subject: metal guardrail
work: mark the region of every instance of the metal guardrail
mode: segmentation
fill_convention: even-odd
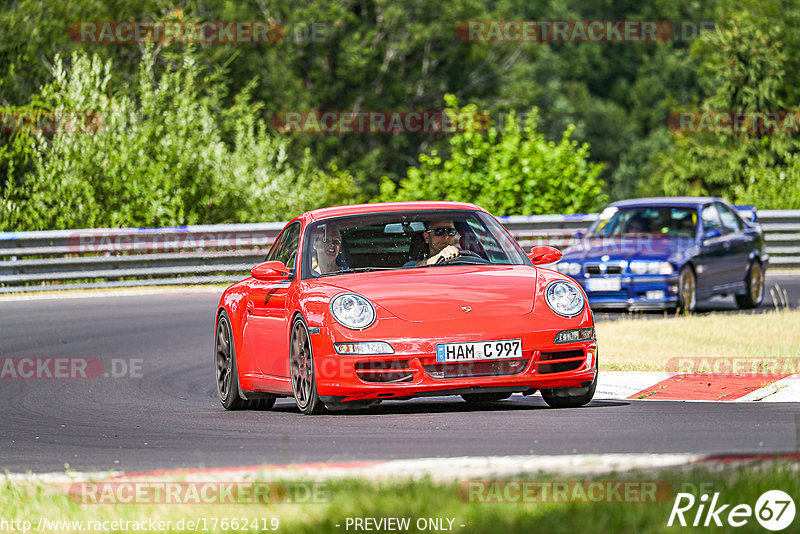
[[[270,245],[283,227],[285,223],[263,223],[155,228],[98,229],[0,233],[0,293],[40,291],[46,290],[184,284],[229,283],[247,277],[250,267],[263,260]],[[535,245],[549,245],[563,248],[575,243],[574,232],[587,229],[599,214],[575,215],[544,215],[499,217],[501,221],[525,249]],[[800,268],[800,210],[766,210],[758,212],[758,220],[764,230],[771,268]]]

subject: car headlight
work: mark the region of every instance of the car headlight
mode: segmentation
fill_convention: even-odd
[[[555,265],[555,269],[560,272],[564,274],[571,275],[576,275],[580,273],[581,269],[581,264],[572,262],[560,262]]]
[[[545,291],[545,298],[548,305],[554,312],[562,316],[571,317],[577,315],[583,310],[585,302],[581,290],[573,283],[561,280],[549,284]]]
[[[371,325],[375,319],[375,310],[371,303],[365,298],[354,293],[342,293],[333,298],[330,304],[330,309],[333,316],[339,323],[348,328],[360,330],[364,329]]]
[[[650,274],[655,274],[668,275],[674,272],[672,265],[666,261],[647,261],[638,260],[630,262],[629,266],[630,272],[637,275]]]

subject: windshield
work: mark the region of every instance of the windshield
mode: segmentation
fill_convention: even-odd
[[[325,219],[308,226],[303,243],[303,278],[308,278],[374,270],[414,268],[439,268],[457,264],[530,265],[529,260],[517,243],[493,217],[483,212],[466,210],[452,210],[432,211],[428,210],[368,214]],[[416,265],[437,253],[442,246],[454,246],[459,251],[456,256],[435,265]]]
[[[651,207],[619,208],[613,207],[607,208],[589,230],[588,237],[615,237],[625,235],[642,235],[689,238],[695,238],[697,226],[697,213],[694,208],[686,207]]]

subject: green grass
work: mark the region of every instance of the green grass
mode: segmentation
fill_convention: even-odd
[[[615,321],[597,322],[596,329],[601,370],[666,371],[666,364],[670,359],[687,357],[708,358],[800,358],[800,310],[780,310],[756,314],[712,314],[697,316],[684,316],[644,319],[625,318]]]
[[[40,484],[6,483],[1,486],[0,517],[6,520],[36,520],[43,516],[50,520],[95,521],[127,520],[136,521],[150,519],[172,521],[206,518],[207,532],[235,532],[235,529],[210,528],[215,518],[264,518],[271,527],[270,518],[277,518],[280,532],[303,534],[356,532],[352,526],[347,530],[347,518],[377,518],[388,517],[411,518],[409,532],[419,532],[415,525],[420,518],[453,518],[453,531],[467,533],[593,533],[728,532],[730,528],[666,526],[677,492],[688,492],[699,498],[704,493],[720,492],[719,502],[754,506],[759,496],[767,490],[781,489],[800,502],[800,480],[797,463],[779,461],[741,467],[726,465],[633,474],[629,473],[582,479],[553,476],[529,478],[513,477],[518,481],[656,481],[668,490],[656,493],[658,502],[572,502],[482,503],[470,502],[458,482],[437,483],[430,481],[371,482],[360,480],[317,482],[318,494],[315,503],[285,504],[193,505],[189,504],[153,505],[136,504],[114,505],[79,504],[67,497],[63,487]],[[740,533],[766,532],[754,518],[746,526],[736,529]],[[799,517],[786,532],[796,532],[800,521]],[[697,506],[685,515],[691,523]],[[172,527],[171,532],[191,531]],[[240,524],[238,532],[245,531]]]

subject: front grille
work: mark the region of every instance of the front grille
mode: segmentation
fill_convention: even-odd
[[[377,383],[394,383],[411,381],[413,377],[407,361],[401,360],[389,360],[385,361],[357,362],[355,366],[357,376],[363,381]]]
[[[585,360],[585,353],[583,349],[574,349],[574,350],[542,352],[539,361],[542,362],[553,362],[551,363],[539,363],[537,370],[541,374],[547,374],[563,372],[575,370],[581,366]]]
[[[518,374],[525,368],[529,360],[523,360],[482,361],[478,362],[463,362],[457,363],[425,365],[424,368],[431,378],[440,379],[508,375]]]
[[[598,275],[603,274],[601,270],[600,264],[587,264],[585,267],[586,272],[591,275]],[[606,265],[605,274],[612,274],[617,275],[622,274],[622,269],[620,265]]]

